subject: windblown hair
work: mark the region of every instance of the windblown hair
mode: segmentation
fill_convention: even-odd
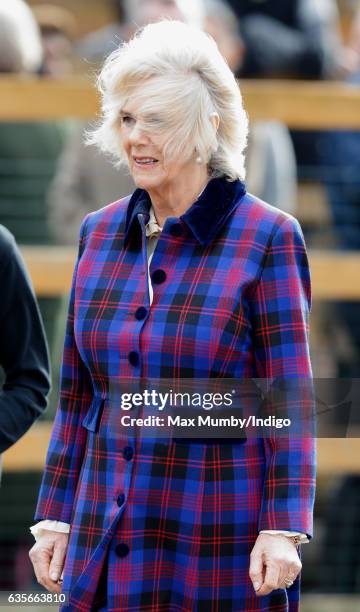
[[[99,76],[98,85],[102,98],[102,122],[89,136],[87,144],[96,144],[105,152],[112,153],[117,165],[127,162],[126,155],[121,145],[119,115],[129,99],[137,102],[141,110],[142,128],[165,136],[164,156],[169,160],[184,156],[190,159],[195,151],[207,164],[212,176],[227,176],[230,180],[245,179],[245,162],[244,151],[246,147],[248,130],[248,119],[243,107],[241,94],[234,76],[219,51],[213,39],[195,27],[175,21],[162,21],[140,29],[129,42],[122,45],[108,57]],[[219,116],[220,121],[217,133],[211,121],[213,112]]]
[[[36,72],[40,67],[42,59],[42,45],[38,26],[34,17],[28,5],[22,0],[1,0],[0,5],[0,72],[9,73]]]

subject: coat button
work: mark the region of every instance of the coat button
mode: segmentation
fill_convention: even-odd
[[[145,307],[141,306],[136,310],[135,315],[136,319],[140,321],[141,320],[143,320],[146,316],[148,311],[147,310]]]
[[[128,555],[130,550],[128,545],[124,543],[119,543],[121,544],[117,544],[115,548],[115,552],[118,557],[122,558]]]
[[[131,365],[136,366],[139,364],[139,356],[138,352],[134,351],[131,351],[128,356],[129,361]]]
[[[125,501],[125,494],[122,493],[118,495],[117,500],[117,504],[119,507],[123,505]]]
[[[153,272],[151,276],[152,282],[155,284],[161,284],[165,281],[167,276],[165,271],[161,269],[158,269]]]
[[[133,448],[129,446],[128,446],[124,448],[122,452],[123,452],[123,456],[126,461],[130,461],[133,458],[134,452]]]
[[[180,237],[183,233],[183,230],[180,224],[175,224],[170,227],[169,232],[172,236],[176,237]]]

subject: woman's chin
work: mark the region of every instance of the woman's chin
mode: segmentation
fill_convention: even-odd
[[[146,177],[137,175],[133,175],[133,179],[135,184],[137,188],[147,190],[156,187],[156,181],[151,179],[151,177]]]

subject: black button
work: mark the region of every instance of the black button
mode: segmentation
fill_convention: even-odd
[[[131,365],[136,366],[139,364],[139,354],[135,351],[131,351],[128,356],[129,361]]]
[[[123,505],[125,501],[125,494],[121,493],[117,498],[117,504],[119,507]]]
[[[151,277],[154,284],[162,284],[166,279],[166,273],[164,270],[160,269],[158,269],[153,272]]]
[[[133,448],[129,446],[128,446],[123,449],[123,456],[126,461],[130,461],[133,458],[134,452]]]
[[[124,543],[116,544],[115,551],[117,555],[117,556],[122,557],[120,558],[127,556],[130,550],[128,545]]]
[[[143,320],[146,316],[148,311],[147,310],[145,307],[141,306],[136,310],[135,315],[136,319],[140,321],[141,320]]]
[[[180,224],[175,224],[171,226],[169,230],[170,234],[175,237],[179,237],[183,234],[183,230]]]

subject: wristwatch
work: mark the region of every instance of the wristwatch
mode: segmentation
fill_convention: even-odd
[[[302,539],[300,535],[295,535],[297,536],[285,536],[293,542],[295,546],[301,545]]]

